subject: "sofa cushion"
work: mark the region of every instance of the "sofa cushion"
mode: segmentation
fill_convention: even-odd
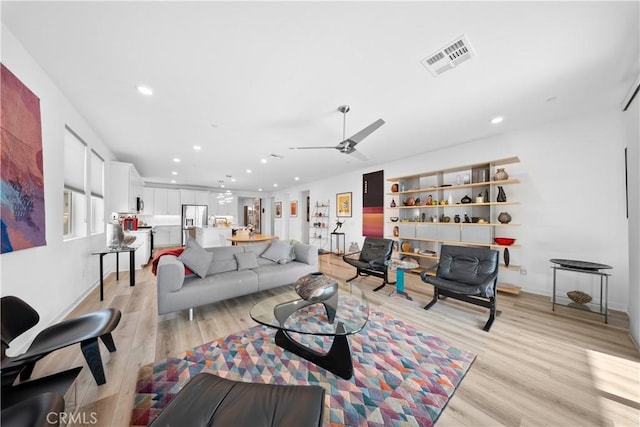
[[[212,260],[213,259],[213,255],[200,246],[196,241],[191,239],[187,243],[186,248],[178,258],[183,264],[201,278],[206,276]]]
[[[236,253],[243,253],[245,252],[242,246],[225,246],[223,247],[217,247],[207,248],[207,251],[213,254],[213,260],[209,268],[208,274],[215,274],[232,271],[238,271],[238,265],[235,256]]]
[[[290,253],[292,248],[291,245],[283,241],[277,240],[273,240],[269,247],[261,256],[262,257],[267,259],[281,264],[290,261]]]
[[[238,253],[234,254],[237,261],[238,267],[238,271],[246,270],[255,268],[259,266],[256,254],[252,252],[246,252],[244,253]]]

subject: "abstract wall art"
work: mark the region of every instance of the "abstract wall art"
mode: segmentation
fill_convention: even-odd
[[[384,233],[384,177],[384,171],[380,171],[363,174],[363,211],[362,232],[363,236],[382,238]]]
[[[6,253],[46,245],[43,166],[41,120],[39,98],[32,92],[10,71],[0,63],[1,86],[0,143],[1,213],[1,253]]]

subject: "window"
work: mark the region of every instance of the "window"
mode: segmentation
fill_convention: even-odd
[[[103,196],[104,192],[104,161],[95,151],[91,150],[90,175],[91,173],[91,217],[90,230],[91,234],[99,234],[105,232],[104,211],[104,200]]]
[[[64,166],[63,219],[63,235],[64,239],[68,239],[80,237],[85,237],[87,233],[86,220],[86,197],[85,193],[86,145],[70,128],[65,127],[64,150]]]

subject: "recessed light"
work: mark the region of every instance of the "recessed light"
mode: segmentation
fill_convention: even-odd
[[[491,119],[491,123],[494,124],[496,124],[501,123],[504,119],[504,117],[502,116],[498,116]]]
[[[144,95],[149,96],[153,95],[153,89],[150,88],[150,87],[143,85],[137,85],[136,88],[138,92]]]
[[[261,192],[263,191],[262,188],[259,188],[258,191]]]
[[[263,158],[261,159],[261,163],[266,164],[267,163],[267,159]]]
[[[273,184],[274,187],[278,187],[278,184],[276,183]]]
[[[232,183],[233,182],[236,182],[236,179],[235,178],[231,178]]]
[[[171,180],[170,182],[175,184],[176,182],[176,180]]]
[[[174,171],[172,171],[171,174],[174,175],[178,175],[178,172]]]
[[[201,146],[197,145],[194,145],[193,148],[195,151],[199,151],[201,150]]]
[[[221,188],[225,188],[225,185],[223,184],[220,185]]]
[[[246,169],[246,173],[248,174],[252,173],[252,170],[250,169]]]
[[[179,163],[181,160],[178,158],[173,158],[173,161],[177,163]]]
[[[294,177],[294,180],[297,181],[299,180],[299,177],[295,176],[297,177]]]

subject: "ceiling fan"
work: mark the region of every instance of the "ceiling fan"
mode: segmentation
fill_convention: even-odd
[[[302,149],[336,149],[342,153],[347,154],[352,154],[356,157],[364,161],[368,160],[364,155],[356,150],[355,146],[365,138],[385,123],[383,119],[379,119],[350,137],[345,139],[346,119],[346,114],[351,108],[347,105],[342,105],[337,108],[343,115],[343,140],[338,145],[334,146],[297,147],[289,147],[293,150]]]

